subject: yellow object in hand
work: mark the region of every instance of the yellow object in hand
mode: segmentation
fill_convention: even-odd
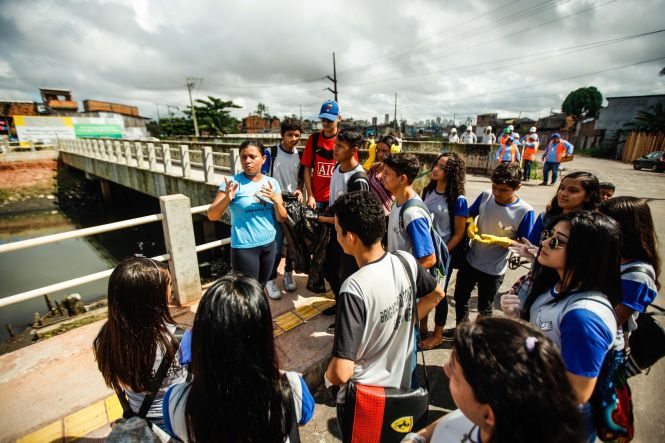
[[[368,157],[365,161],[362,166],[365,171],[368,172],[371,167],[374,163],[376,159],[376,148],[377,144],[371,144],[368,149]]]
[[[476,225],[475,226],[474,218],[472,217],[468,217],[466,221],[468,224],[467,230],[467,234],[468,238],[473,240],[476,235],[478,231],[478,229]]]
[[[501,237],[493,235],[487,234],[483,234],[480,236],[480,240],[476,240],[478,236],[474,237],[474,240],[478,241],[481,243],[491,245],[497,245],[502,247],[507,248],[511,245],[511,239],[507,237]]]

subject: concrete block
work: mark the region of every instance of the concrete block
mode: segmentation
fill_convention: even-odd
[[[164,173],[167,174],[171,174],[172,170],[172,161],[171,156],[170,145],[168,144],[162,144],[162,153],[163,159]]]
[[[157,160],[156,156],[155,147],[153,143],[148,143],[147,145],[148,157],[148,167],[150,171],[160,172],[157,169]]]
[[[189,149],[188,145],[180,145],[181,161],[182,173],[184,178],[188,178],[191,177],[191,165]]]
[[[189,198],[181,194],[159,196],[161,210],[164,217],[162,222],[167,252],[170,254],[169,267],[171,274],[174,298],[179,305],[195,301],[200,298],[202,293],[193,227],[190,202]]]
[[[202,149],[202,159],[204,174],[204,179],[206,183],[215,184],[214,161],[212,148],[205,145]]]
[[[135,142],[136,160],[136,166],[141,169],[147,168],[146,167],[146,165],[144,156],[144,152],[142,144],[139,142]]]

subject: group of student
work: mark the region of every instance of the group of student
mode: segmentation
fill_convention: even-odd
[[[384,135],[376,145],[376,163],[360,165],[357,155],[363,137],[355,130],[337,131],[340,107],[330,100],[321,107],[322,131],[309,136],[302,157],[295,148],[303,131],[297,120],[285,119],[281,125],[282,142],[268,151],[257,141],[244,142],[239,150],[243,172],[224,181],[207,214],[212,221],[231,211],[231,273],[214,283],[202,297],[192,328],[179,337],[177,326],[169,314],[170,276],[162,264],[146,258],[132,258],[118,265],[109,281],[109,318],[94,343],[95,357],[106,382],[125,400],[130,413],[141,414],[161,430],[184,441],[293,441],[298,424],[305,424],[313,414],[314,400],[299,374],[278,370],[268,298],[280,298],[276,280],[283,240],[280,223],[287,217],[281,192],[295,193],[306,205],[319,211],[319,221],[333,225],[325,276],[336,298],[332,357],[324,376],[325,386],[340,385],[336,398],[339,427],[344,429],[347,382],[407,390],[415,384],[415,348],[430,349],[451,340],[453,353],[444,368],[457,410],[405,438],[403,442],[511,441],[578,442],[595,440],[589,403],[605,356],[636,328],[636,319],[654,299],[659,288],[660,263],[653,220],[646,201],[632,197],[601,198],[601,186],[594,174],[576,171],[565,176],[547,209],[537,217],[532,207],[518,196],[524,173],[516,162],[503,162],[493,171],[491,188],[477,196],[469,206],[465,193],[465,163],[454,153],[442,153],[432,165],[430,181],[420,196],[412,186],[422,167],[415,155],[399,152],[397,138]],[[505,275],[510,248],[532,258],[532,271],[500,299],[504,317],[493,317],[494,302]],[[448,307],[445,294],[453,269],[458,269],[454,291],[456,328],[445,329]],[[432,271],[439,260],[434,234],[440,237],[450,254],[443,277]],[[478,286],[478,319],[471,323],[469,299]],[[154,382],[165,361],[168,369],[153,394]],[[285,277],[291,273],[288,256],[284,276],[285,290],[296,289]],[[427,316],[434,310],[434,332],[427,331]]]

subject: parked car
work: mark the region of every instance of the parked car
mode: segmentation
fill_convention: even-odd
[[[643,168],[647,169],[651,169],[655,171],[660,172],[665,171],[665,151],[655,151],[639,158],[633,161],[633,165],[634,169],[639,170]]]

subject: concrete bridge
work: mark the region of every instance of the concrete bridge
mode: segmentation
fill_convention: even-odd
[[[198,142],[165,141],[158,143],[122,140],[98,139],[59,140],[60,159],[66,164],[83,171],[90,176],[101,180],[102,191],[106,199],[110,197],[109,181],[157,198],[164,195],[183,194],[190,198],[192,206],[210,204],[225,176],[232,176],[241,171],[237,142],[212,142],[205,144]],[[422,165],[421,177],[428,175],[430,166],[441,151],[457,152],[464,157],[469,170],[486,174],[497,164],[493,157],[493,146],[480,144],[467,145],[454,143],[428,142],[405,142],[403,150],[418,155]],[[361,158],[366,157],[367,151],[362,149]]]

